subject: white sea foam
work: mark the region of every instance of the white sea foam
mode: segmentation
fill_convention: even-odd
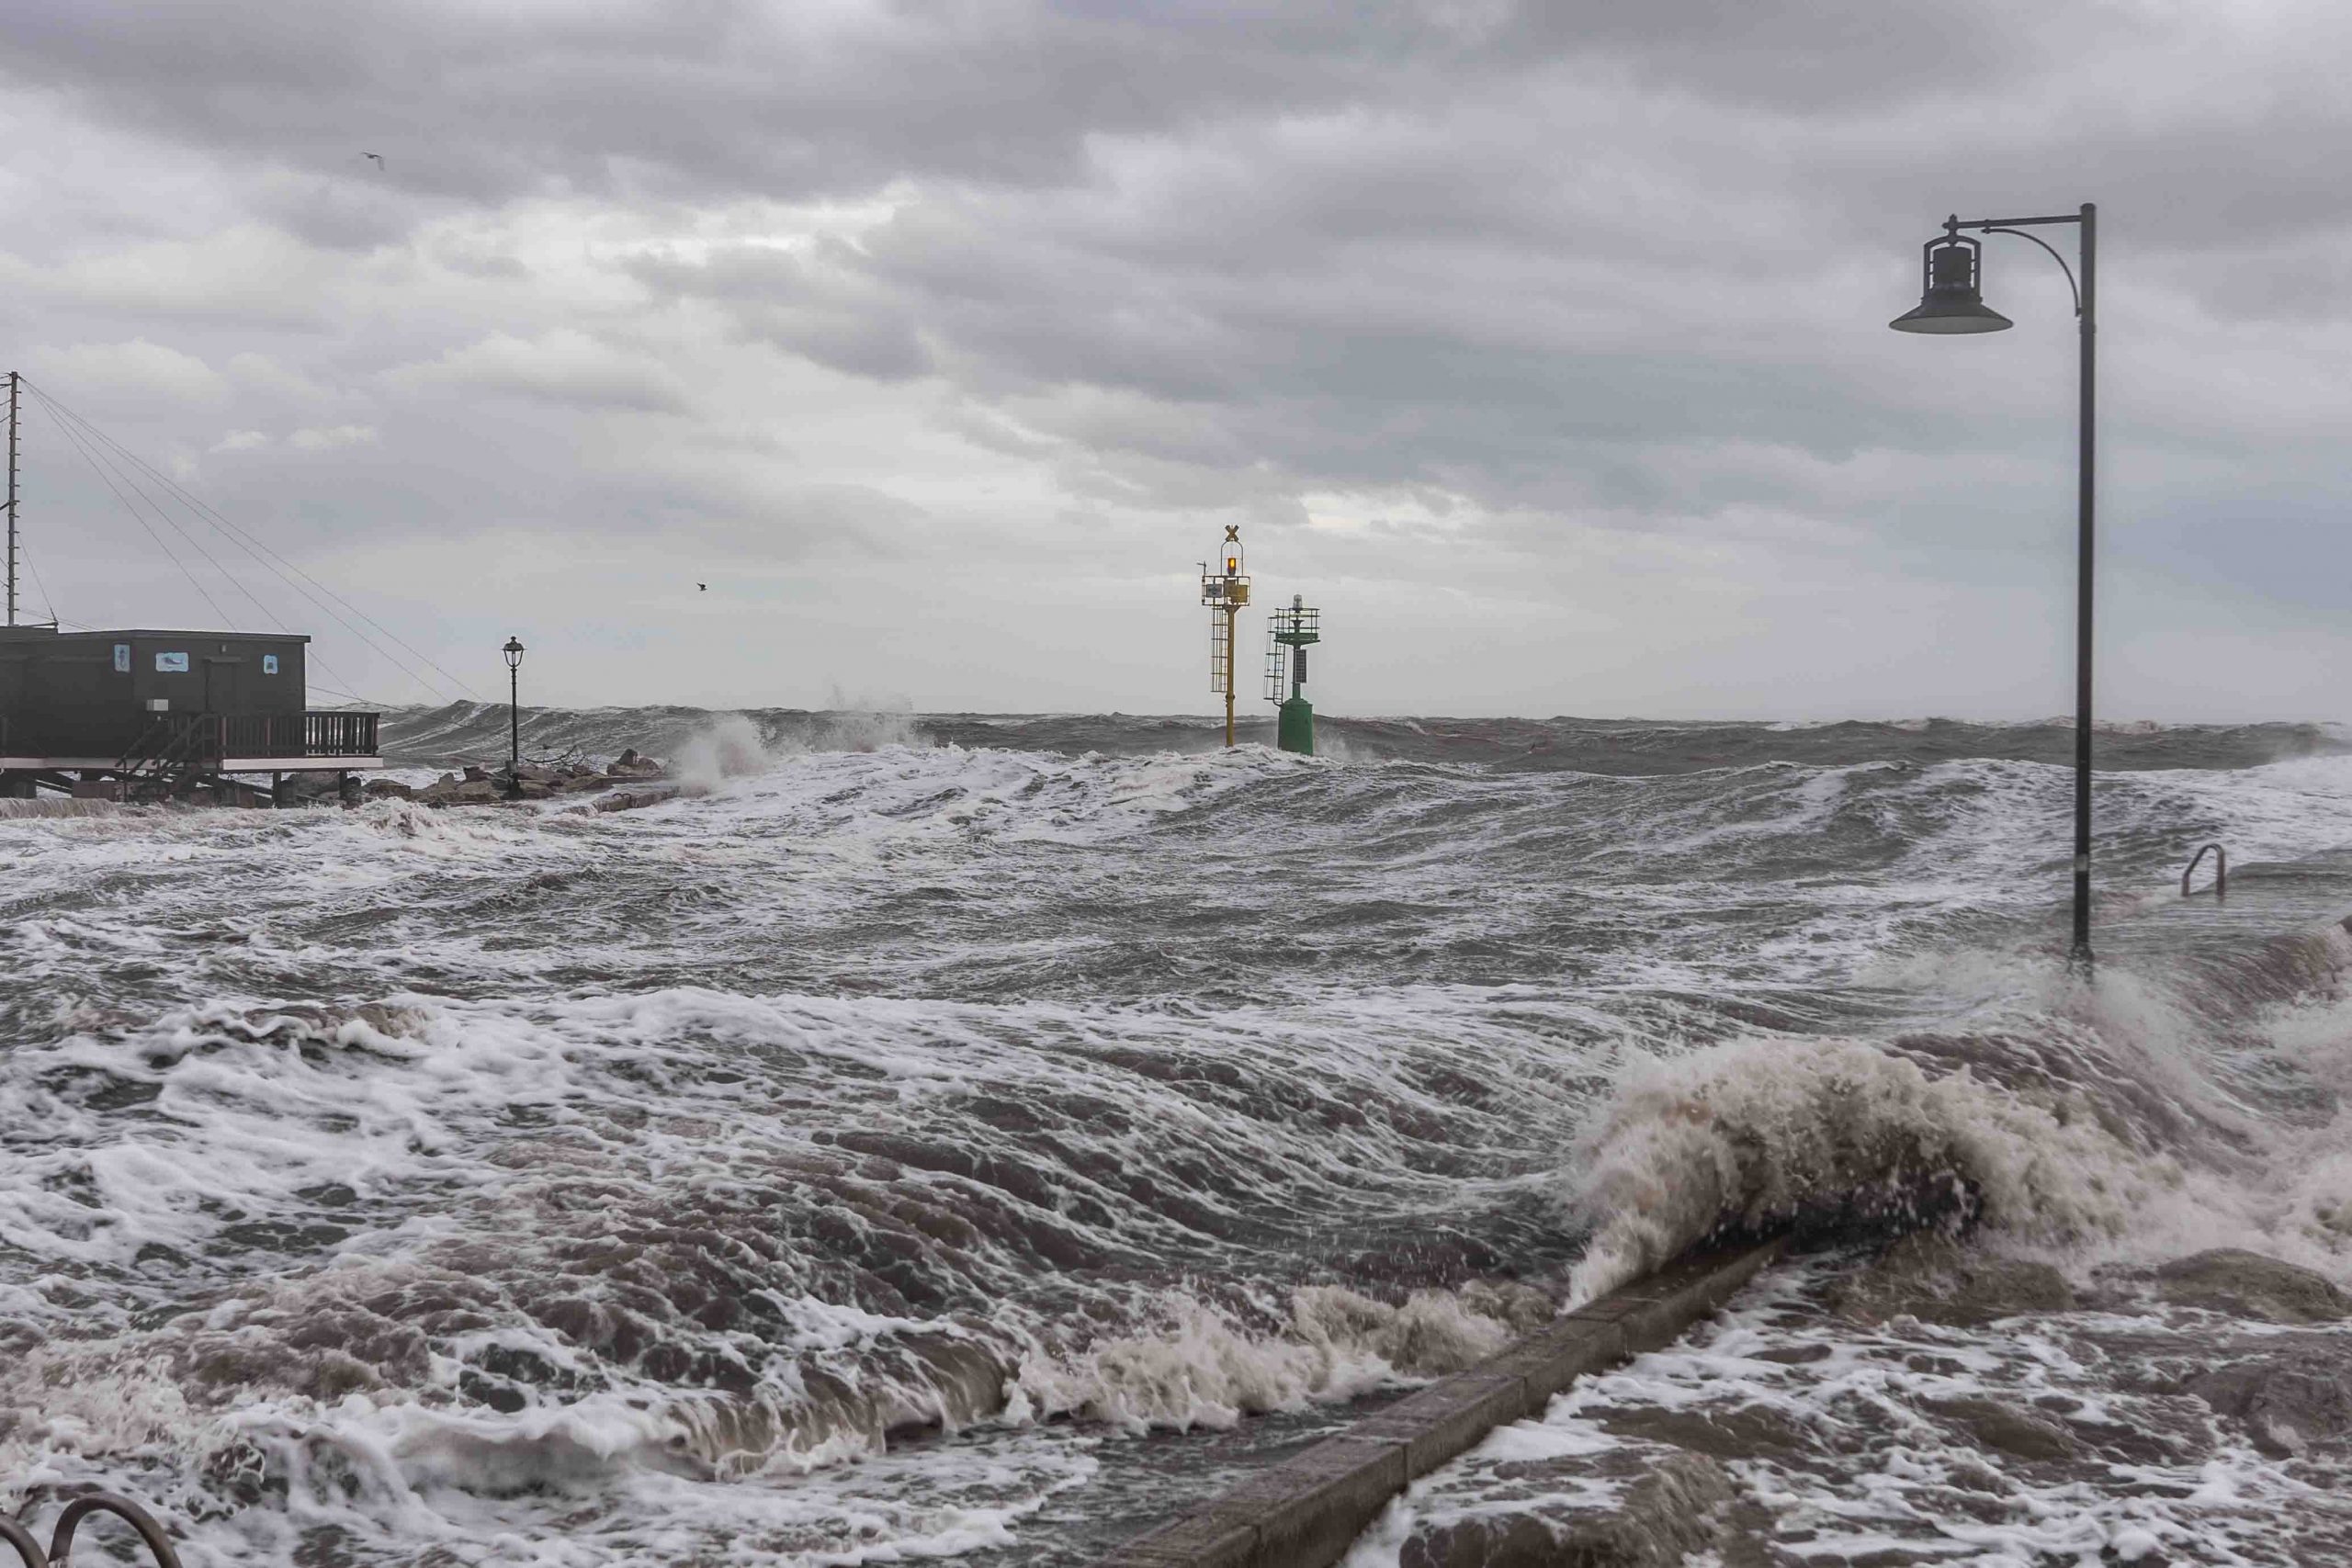
[[[1855,1263],[1842,1260],[1792,1267],[1761,1277],[1718,1319],[1677,1346],[1577,1382],[1539,1420],[1507,1427],[1396,1502],[1346,1559],[1347,1568],[1395,1568],[1412,1540],[1525,1521],[1562,1540],[1608,1541],[1627,1561],[1663,1553],[1682,1526],[1644,1485],[1672,1464],[1715,1475],[1724,1498],[1698,1526],[1717,1543],[1803,1559],[1850,1560],[1871,1554],[1985,1564],[2163,1561],[2228,1564],[2334,1562],[2352,1527],[2342,1495],[2340,1450],[2306,1454],[2290,1466],[2266,1456],[2179,1383],[2179,1373],[2211,1368],[2222,1334],[2265,1327],[2147,1310],[2022,1312],[1977,1326],[1901,1320],[1866,1327],[1822,1310],[1821,1299]],[[2309,1332],[2329,1356],[2352,1356],[2352,1337],[2339,1325]]]
[[[2333,1260],[2352,1189],[2320,1089],[2351,1077],[2333,1003],[2262,994],[2219,1022],[2122,942],[2086,1008],[2036,950],[2064,869],[2019,846],[2064,842],[2065,770],[2009,761],[1742,767],[1655,780],[1213,751],[1115,756],[936,745],[890,716],[833,732],[750,718],[713,737],[706,795],[611,818],[439,810],[384,801],[352,813],[126,813],[1,822],[0,1247],[23,1263],[0,1288],[0,1478],[123,1486],[190,1521],[190,1563],[285,1562],[330,1525],[355,1560],[725,1561],[729,1551],[846,1562],[1037,1542],[1041,1512],[1158,1507],[1106,1432],[1215,1430],[1261,1412],[1310,1427],[1353,1393],[1467,1365],[1560,1293],[1582,1229],[1598,1227],[1581,1291],[1732,1219],[1773,1220],[1943,1175],[1969,1183],[2003,1236],[2043,1239],[2078,1270],[2237,1234]],[[2352,768],[2312,759],[2244,771],[2103,777],[2101,877],[2148,900],[2101,908],[2103,926],[2315,915],[2328,883],[2252,874],[2227,908],[2169,900],[2178,839],[2223,836],[2240,864],[2332,843]],[[1535,1303],[1463,1280],[1531,1278]],[[904,1450],[893,1427],[944,1434]]]
[[[1187,1430],[1450,1371],[1496,1348],[1510,1332],[1491,1303],[1428,1292],[1394,1304],[1340,1290],[1271,1291],[1292,1304],[1274,1321],[1147,1288],[1094,1303],[1133,1329],[1089,1337],[1061,1320],[1069,1296],[1020,1300],[1019,1276],[980,1256],[965,1263],[1009,1290],[990,1353],[1020,1361],[1009,1395],[960,1394],[889,1348],[937,1333],[986,1348],[969,1316],[888,1315],[810,1293],[774,1296],[764,1345],[862,1380],[853,1401],[786,1381],[725,1399],[627,1377],[516,1312],[537,1274],[560,1284],[568,1253],[605,1229],[729,1224],[692,1194],[696,1184],[773,1181],[772,1163],[827,1158],[789,1126],[839,1064],[899,1086],[859,1116],[867,1125],[921,1127],[924,1106],[989,1088],[1039,1105],[1082,1085],[1088,1065],[1053,1043],[1098,1032],[1102,1021],[1069,1010],[676,992],[575,999],[533,1020],[502,1004],[409,997],[361,1015],[209,1007],[131,1033],[84,1032],[12,1055],[0,1073],[10,1123],[52,1128],[51,1150],[9,1151],[0,1243],[84,1269],[130,1270],[154,1247],[193,1255],[228,1244],[232,1228],[359,1215],[364,1228],[288,1269],[247,1254],[261,1272],[159,1329],[130,1323],[142,1293],[123,1295],[111,1337],[95,1338],[70,1299],[27,1299],[21,1319],[52,1337],[0,1375],[0,1405],[44,1413],[0,1439],[0,1470],[37,1477],[97,1474],[152,1452],[184,1454],[192,1466],[253,1464],[369,1539],[447,1539],[450,1485],[503,1496],[527,1487],[636,1487],[628,1477],[673,1472],[711,1483],[744,1470],[796,1472],[885,1451],[884,1433],[906,1422],[1023,1424],[1069,1414],[1117,1425]],[[526,1387],[514,1412],[447,1403],[457,1381],[519,1358],[586,1381],[587,1392],[547,1396]],[[712,1047],[781,1057],[782,1113],[746,1113],[736,1089],[699,1077]],[[1174,1098],[1153,1109],[1171,1149],[1237,1140],[1203,1126],[1204,1116],[1270,1137],[1252,1117]],[[153,1087],[156,1120],[120,1124],[51,1086],[96,1078]],[[391,1302],[425,1303],[447,1294],[475,1325],[405,1347]],[[1091,1182],[1065,1185],[1066,1198],[1125,1209],[1094,1223],[1104,1238],[1161,1218]],[[1380,1083],[1383,1067],[1337,1051],[1363,1023],[1342,1014],[1320,1026],[1335,1068]],[[573,1217],[572,1190],[611,1191],[619,1209]],[[1266,1049],[1257,1030],[1240,1029],[1229,1061]],[[348,1192],[326,1216],[307,1195],[331,1185]],[[516,1120],[548,1130],[519,1140],[494,1130]],[[895,1179],[900,1204],[922,1190],[910,1170]],[[1468,1020],[1472,1050],[1503,1041]],[[956,1145],[986,1146],[977,1123]]]
[[[35,799],[0,799],[0,820],[17,820],[115,817],[139,808],[106,800],[52,797]]]
[[[1290,1334],[1272,1337],[1238,1332],[1225,1315],[1196,1302],[1175,1303],[1171,1328],[1098,1342],[1076,1356],[1030,1359],[1022,1365],[1007,1416],[1015,1420],[1073,1414],[1133,1431],[1230,1427],[1244,1415],[1300,1408],[1310,1401],[1344,1400],[1400,1378],[1421,1379],[1460,1371],[1498,1351],[1511,1336],[1510,1326],[1453,1292],[1420,1291],[1397,1306],[1333,1287],[1310,1287],[1292,1294]]]

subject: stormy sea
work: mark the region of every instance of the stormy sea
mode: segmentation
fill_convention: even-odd
[[[1351,1568],[1503,1562],[2330,1564],[2352,1561],[2352,740],[2328,726],[2118,727],[2098,735],[2097,978],[2078,985],[2064,966],[2072,731],[2064,726],[1326,719],[1312,760],[1188,718],[866,715],[650,709],[526,713],[526,756],[663,758],[677,794],[617,812],[563,798],[440,810],[410,799],[282,812],[0,802],[0,1509],[38,1516],[98,1484],[167,1517],[190,1564],[1078,1563],[1710,1235],[1797,1228],[1805,1247],[1676,1345],[1591,1379],[1412,1489],[1352,1549]],[[387,716],[394,778],[504,761],[506,710],[463,705]],[[2229,854],[2227,897],[2178,881],[2209,841]]]

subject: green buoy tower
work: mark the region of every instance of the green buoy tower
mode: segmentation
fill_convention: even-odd
[[[1280,750],[1311,756],[1315,752],[1313,708],[1304,694],[1307,666],[1307,647],[1319,641],[1319,609],[1304,605],[1303,595],[1295,595],[1290,608],[1274,610],[1271,616],[1266,677],[1268,700],[1278,704],[1277,742]]]

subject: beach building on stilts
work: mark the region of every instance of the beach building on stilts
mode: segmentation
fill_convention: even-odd
[[[331,782],[346,798],[356,792],[356,774],[381,768],[376,712],[311,709],[308,704],[309,636],[291,632],[64,628],[53,620],[32,624],[20,615],[21,559],[17,487],[20,378],[7,376],[7,421],[5,589],[6,620],[0,626],[0,798],[29,799],[45,791],[86,797],[270,806],[287,798],[289,779]]]

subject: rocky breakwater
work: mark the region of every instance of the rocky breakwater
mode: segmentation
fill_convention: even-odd
[[[629,809],[673,798],[683,789],[662,761],[629,748],[603,768],[574,759],[548,762],[524,761],[515,771],[512,787],[505,770],[467,765],[459,773],[446,773],[433,784],[414,787],[386,779],[371,781],[365,788],[369,798],[403,798],[432,807],[492,806],[577,796],[590,797],[578,809],[603,812]]]

